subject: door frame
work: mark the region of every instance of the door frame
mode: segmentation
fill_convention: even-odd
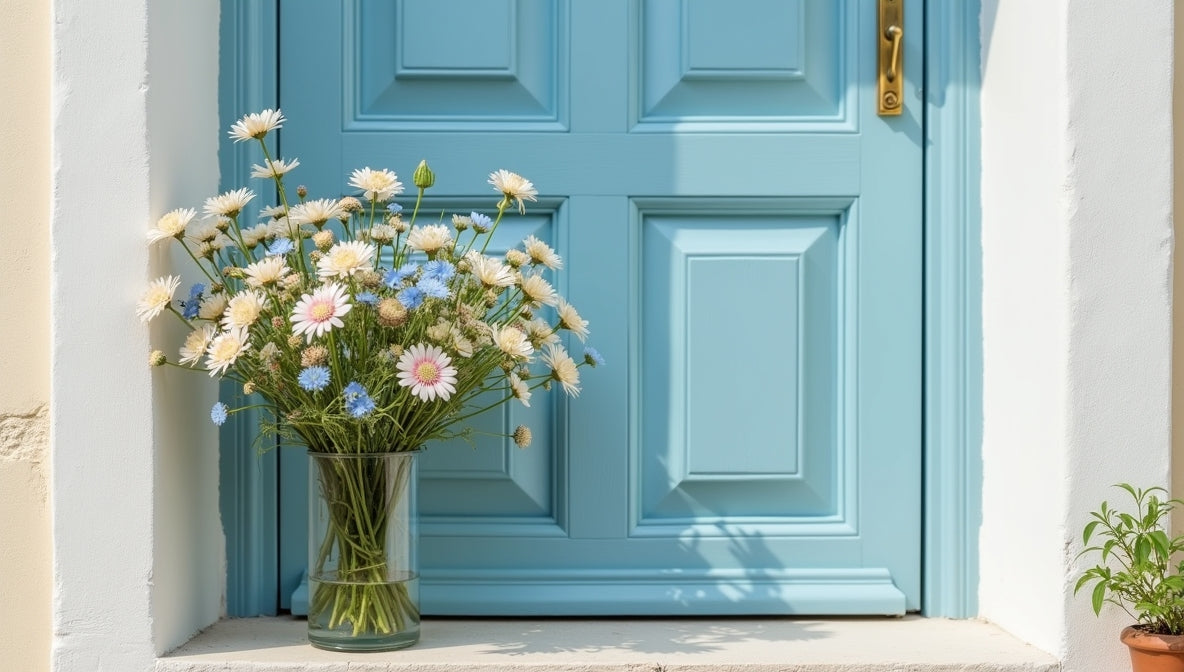
[[[981,519],[981,428],[982,424],[981,275],[979,176],[980,1],[926,3],[923,56],[923,268],[922,515],[922,615],[961,618],[978,615],[978,530]],[[254,451],[234,450],[226,441],[220,450],[221,488],[220,503],[227,541],[227,610],[232,617],[276,613],[280,605],[276,586],[282,534],[278,533],[276,487],[279,466],[274,457],[258,459]],[[277,107],[280,99],[278,69],[278,0],[220,0],[220,73],[234,73],[234,77],[219,77],[219,125],[226,129],[246,111]],[[245,143],[221,148],[218,159],[224,184],[244,184],[253,164]],[[224,438],[250,436],[250,417],[222,429]]]

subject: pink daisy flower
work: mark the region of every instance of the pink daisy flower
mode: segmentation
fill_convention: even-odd
[[[345,287],[337,283],[327,283],[310,294],[304,294],[295,306],[291,316],[294,334],[306,334],[306,342],[311,342],[314,336],[321,336],[335,327],[344,327],[342,317],[351,310],[352,306],[347,299]]]
[[[412,388],[411,392],[424,401],[431,401],[438,397],[446,402],[455,391],[457,369],[451,365],[451,360],[438,346],[417,344],[407,349],[401,356],[396,366],[398,370],[399,385]]]

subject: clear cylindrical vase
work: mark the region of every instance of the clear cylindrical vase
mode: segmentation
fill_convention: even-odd
[[[420,632],[417,517],[416,502],[416,457],[419,451],[349,454],[310,452],[313,488],[310,498],[308,635],[311,644],[318,648],[340,651],[383,651],[404,648],[418,642]]]

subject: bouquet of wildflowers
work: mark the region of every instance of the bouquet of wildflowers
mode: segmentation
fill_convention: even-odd
[[[261,430],[293,435],[314,454],[415,451],[431,440],[463,435],[462,421],[510,400],[529,405],[533,390],[557,384],[570,396],[579,393],[580,368],[601,363],[600,355],[589,347],[577,362],[561,344],[560,331],[569,331],[582,341],[588,336],[588,323],[555,290],[547,274],[563,267],[559,255],[533,235],[498,258],[485,253],[505,212],[537,197],[533,183],[505,169],[490,174],[489,182],[500,195],[493,218],[478,211],[424,224],[416,221],[424,193],[435,181],[431,169],[422,161],[412,174],[417,193],[409,219],[396,199],[405,189],[394,171],[365,167],[347,178],[357,196],[309,199],[304,187],[290,189],[286,180],[300,161],[271,157],[266,137],[286,121],[278,109],[243,116],[229,131],[235,141],[257,141],[263,158],[251,176],[273,182],[277,203],[264,209],[262,223],[243,222],[244,209],[257,195],[249,188],[234,189],[206,200],[202,220],[192,208],[167,212],[147,234],[151,244],[180,244],[203,277],[178,300],[179,274],[154,280],[138,304],[138,314],[145,323],[168,311],[190,328],[175,363],[159,349],[150,354],[150,363],[196,369],[241,382],[245,394],[260,394],[273,416]],[[359,629],[397,627],[401,595],[368,594],[345,600],[335,594],[334,617]],[[349,569],[345,553],[357,551],[356,568],[368,568],[378,539],[359,539],[355,523],[343,518],[337,531],[342,572]],[[376,492],[379,484],[346,481],[320,486]],[[219,401],[210,413],[218,425],[238,410]],[[522,448],[530,443],[530,429],[520,425],[511,436]],[[382,507],[362,502],[349,515],[366,518]]]

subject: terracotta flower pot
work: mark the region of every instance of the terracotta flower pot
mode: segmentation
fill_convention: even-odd
[[[1184,672],[1184,635],[1164,635],[1148,633],[1140,626],[1130,626],[1121,631],[1120,640],[1129,647],[1133,672]]]

